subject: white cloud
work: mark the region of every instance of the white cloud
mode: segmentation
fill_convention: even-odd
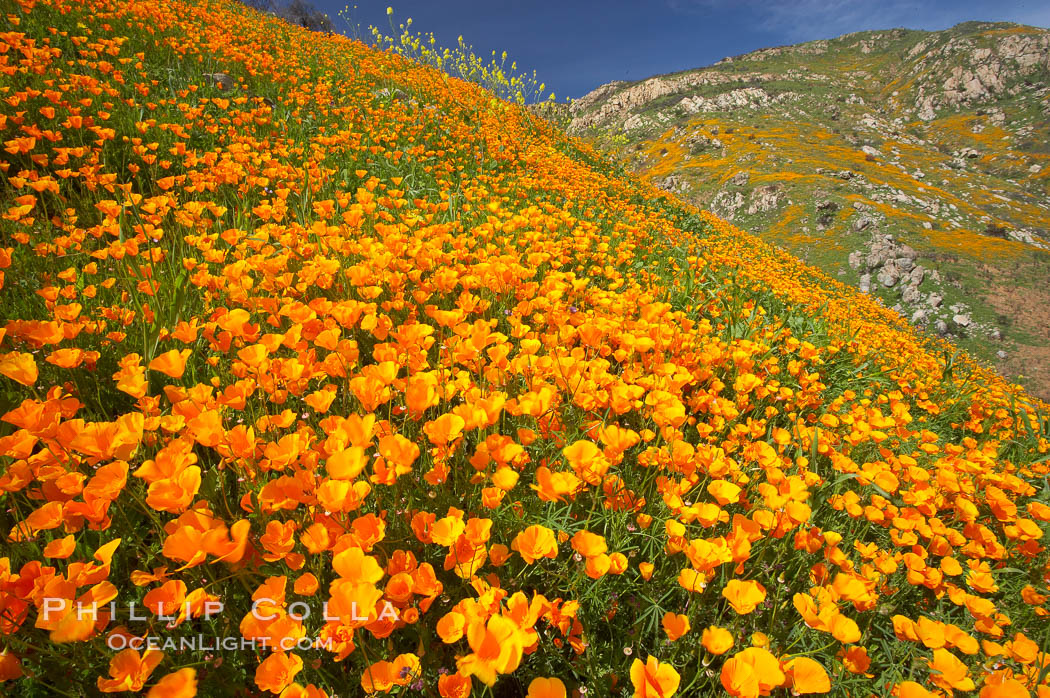
[[[935,3],[922,0],[667,0],[669,8],[676,12],[714,17],[720,12],[743,7],[754,19],[756,30],[781,36],[792,42],[834,37],[850,32],[901,27],[932,30],[948,28],[958,23],[972,20],[989,21],[1009,21],[1040,26],[1050,26],[1050,7],[1042,2],[1011,0],[966,0]]]
[[[855,31],[898,26],[906,15],[908,2],[904,0],[885,0],[876,3],[864,0],[791,0],[787,2],[750,3],[758,10],[761,29],[786,35],[791,38],[801,40],[811,37],[820,38],[832,37]]]

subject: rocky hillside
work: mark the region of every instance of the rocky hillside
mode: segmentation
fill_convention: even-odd
[[[965,23],[943,32],[898,30],[860,33],[730,57],[706,68],[629,83],[615,82],[603,86],[573,103],[569,131],[588,137],[623,159],[653,183],[755,232],[883,301],[916,324],[953,341],[1045,396],[1050,395],[1050,111],[1050,30],[1011,24]]]
[[[0,695],[12,698],[364,698],[647,698],[839,696],[1050,698],[1050,406],[934,337],[920,337],[899,315],[799,259],[648,184],[494,92],[394,52],[302,28],[227,0],[17,0],[0,35],[0,413]],[[890,210],[852,180],[815,174],[825,195],[775,189],[756,156],[739,190],[777,216],[789,196],[849,226],[867,217],[864,238],[892,230]],[[929,247],[878,237],[860,261],[927,297],[934,268]],[[848,170],[877,183],[900,136]],[[731,152],[742,125],[694,126]],[[991,238],[988,255],[1029,248]],[[969,217],[965,192],[952,203]]]

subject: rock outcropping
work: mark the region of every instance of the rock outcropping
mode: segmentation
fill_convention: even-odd
[[[661,188],[701,205],[738,225],[766,237],[881,300],[916,325],[946,337],[990,339],[967,348],[1006,368],[1017,364],[1001,357],[1040,354],[1032,339],[1045,335],[1038,313],[1012,312],[1002,289],[1016,283],[1035,289],[1050,285],[1050,99],[1050,31],[1034,27],[973,22],[941,32],[899,30],[855,33],[834,39],[767,49],[726,59],[706,68],[629,83],[609,83],[570,105],[570,131],[591,136]]]

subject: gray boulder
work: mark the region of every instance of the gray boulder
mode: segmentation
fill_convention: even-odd
[[[236,81],[230,76],[221,72],[215,73],[204,73],[202,76],[211,83],[218,86],[221,91],[228,91],[234,88]]]

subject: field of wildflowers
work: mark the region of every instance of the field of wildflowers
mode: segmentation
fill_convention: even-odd
[[[626,163],[647,180],[755,232],[842,281],[859,287],[870,272],[870,292],[929,333],[950,338],[953,344],[1045,400],[1050,399],[1050,319],[1040,311],[1050,303],[1050,255],[1039,231],[1046,230],[1050,152],[1044,152],[1047,104],[1041,88],[1021,85],[1016,101],[1004,94],[979,104],[959,105],[926,122],[915,114],[916,95],[942,82],[934,77],[936,70],[954,70],[1002,37],[1046,37],[1045,28],[974,23],[939,32],[862,32],[767,52],[759,51],[685,73],[599,87],[567,108],[568,132],[582,134],[597,148]],[[889,235],[912,248],[925,272],[911,292],[898,282],[886,287],[862,260],[877,236]],[[951,60],[932,46],[948,42],[960,50]],[[721,108],[717,100],[743,99],[744,106]],[[759,91],[742,98],[745,84]],[[856,70],[871,73],[859,85]]]
[[[429,67],[348,39],[306,32],[223,0],[21,0],[6,3],[1,34],[0,409],[0,692],[20,697],[137,693],[154,698],[279,695],[285,698],[379,694],[443,696],[698,696],[705,695],[1050,696],[1050,565],[1044,544],[1050,521],[1050,416],[1047,406],[943,345],[919,338],[897,315],[767,244],[641,183],[513,103]]]

